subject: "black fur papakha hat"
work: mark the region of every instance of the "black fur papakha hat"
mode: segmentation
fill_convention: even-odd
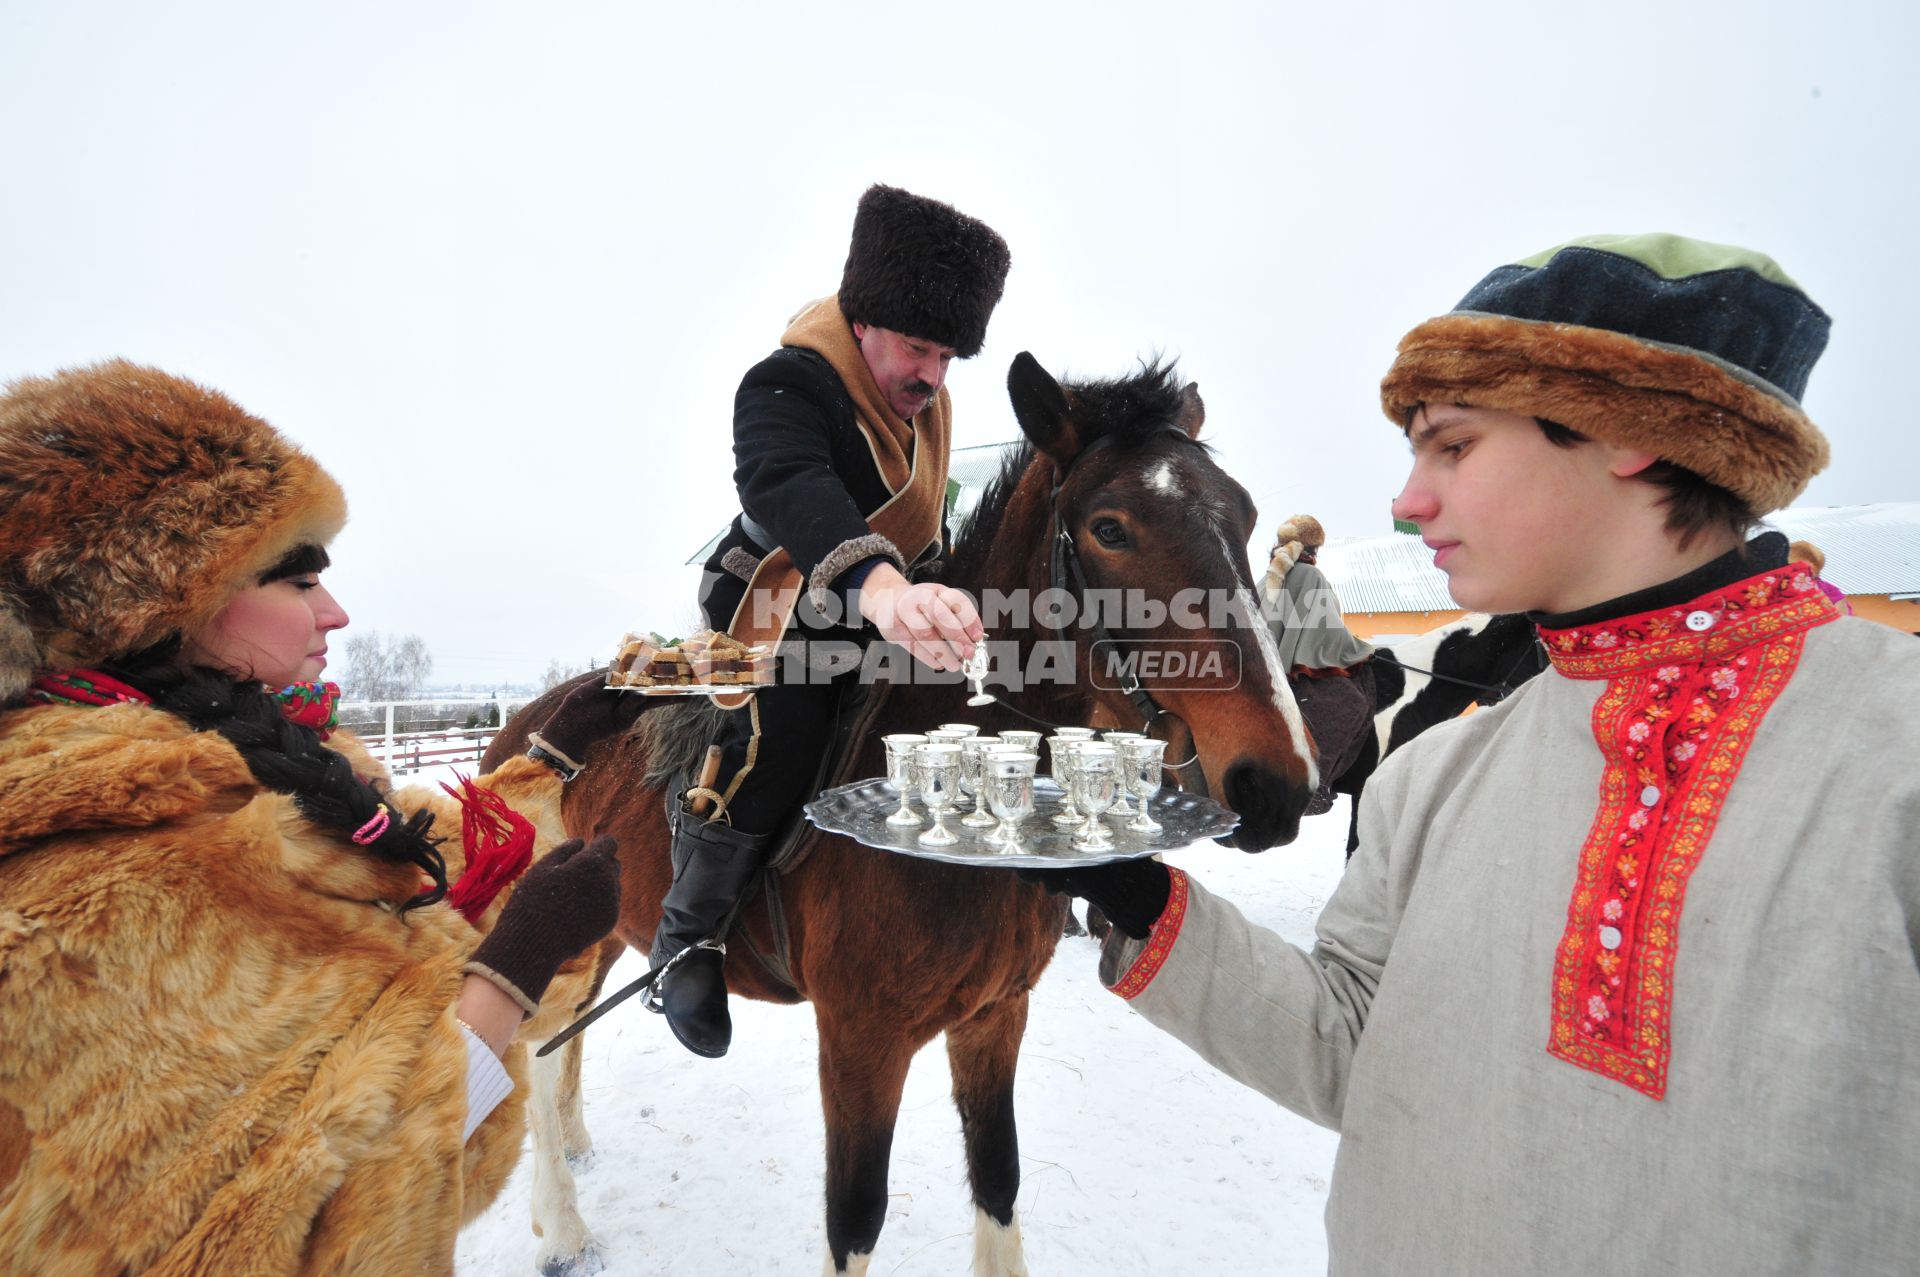
[[[267,424],[217,392],[156,370],[117,360],[46,376],[19,379],[0,394],[0,706],[20,696],[38,670],[105,664],[206,625],[240,592],[301,546],[325,546],[345,523],[346,503],[339,486],[314,460]]]
[[[1827,342],[1831,319],[1768,257],[1748,250],[1663,234],[1585,237],[1491,272],[1449,313],[1421,324],[1405,337],[1381,388],[1384,412],[1404,429],[1422,403],[1452,403],[1513,412],[1550,420],[1618,446],[1653,453],[1737,495],[1758,515],[1788,504],[1829,461],[1828,443],[1799,406],[1809,374]]]
[[[971,358],[982,348],[990,316],[1002,295],[1011,257],[1004,241],[992,228],[944,203],[877,183],[866,191],[859,202],[838,298],[848,321],[883,327],[955,349],[961,358]]]

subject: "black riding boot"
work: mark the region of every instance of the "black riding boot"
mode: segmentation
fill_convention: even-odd
[[[771,835],[744,834],[721,822],[707,820],[682,809],[672,844],[673,882],[663,902],[663,914],[650,955],[655,968],[690,946],[696,946],[662,980],[656,994],[676,1038],[692,1052],[707,1057],[722,1057],[730,1046],[731,1026],[723,968],[725,951],[719,931],[760,864]]]

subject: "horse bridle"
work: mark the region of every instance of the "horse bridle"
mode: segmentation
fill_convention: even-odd
[[[1081,450],[1068,464],[1059,467],[1048,498],[1051,528],[1049,576],[1051,589],[1072,598],[1081,614],[1091,621],[1082,627],[1090,633],[1094,648],[1117,643],[1097,611],[1089,615],[1085,609],[1088,580],[1060,505],[1060,494],[1073,468],[1088,456],[1113,442],[1114,435],[1101,435]],[[1142,731],[1151,736],[1154,722],[1162,717],[1179,718],[1160,707],[1140,682],[1134,669],[1126,668],[1119,689],[1143,721]],[[1169,424],[1161,430],[1187,444],[1194,441],[1182,429]],[[1197,742],[1190,759],[1163,764],[1170,770],[1181,770],[1198,760]]]

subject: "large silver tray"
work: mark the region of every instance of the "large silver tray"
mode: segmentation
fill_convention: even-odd
[[[987,844],[981,832],[960,825],[960,813],[948,813],[944,823],[960,840],[949,846],[923,846],[917,834],[929,826],[922,803],[914,802],[913,809],[924,817],[919,828],[889,826],[885,820],[898,806],[898,791],[885,779],[868,779],[825,791],[804,808],[808,819],[824,830],[849,836],[865,845],[918,858],[957,864],[1040,868],[1097,864],[1143,857],[1230,833],[1238,824],[1238,816],[1204,796],[1165,790],[1148,804],[1163,831],[1149,837],[1125,829],[1121,820],[1102,817],[1115,846],[1105,851],[1086,851],[1071,846],[1072,830],[1055,827],[1050,818],[1061,809],[1063,793],[1050,777],[1034,780],[1035,814],[1020,824],[1021,854],[1010,854]]]

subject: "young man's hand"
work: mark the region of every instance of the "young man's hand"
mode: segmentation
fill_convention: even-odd
[[[938,671],[958,671],[985,635],[973,602],[963,591],[935,583],[910,583],[890,562],[874,566],[858,589],[858,604],[861,615],[875,626],[884,638],[905,648],[915,659]]]
[[[1019,878],[1042,886],[1051,893],[1082,897],[1101,910],[1123,933],[1136,940],[1145,939],[1167,905],[1171,889],[1170,872],[1160,860],[1150,858],[1126,860],[1077,869],[1016,869]]]

